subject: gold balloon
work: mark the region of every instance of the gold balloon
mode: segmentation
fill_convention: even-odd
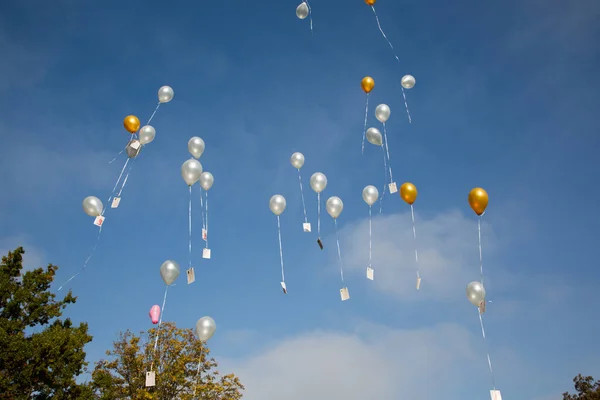
[[[469,192],[468,200],[469,204],[475,213],[480,216],[484,213],[487,207],[489,200],[488,194],[484,189],[480,188],[474,188]]]
[[[361,86],[364,92],[368,94],[369,93],[371,92],[375,85],[374,79],[372,77],[368,76],[367,76],[363,78],[361,82]]]
[[[365,0],[365,3],[370,6],[373,6],[376,2],[376,0]]]
[[[140,128],[140,121],[137,117],[133,115],[126,116],[123,123],[126,130],[132,134],[136,133]]]
[[[416,200],[418,193],[417,188],[413,184],[409,182],[405,182],[405,183],[401,185],[400,192],[400,196],[407,204],[412,205]]]

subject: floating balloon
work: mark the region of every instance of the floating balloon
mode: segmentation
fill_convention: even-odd
[[[487,192],[481,188],[474,188],[469,192],[468,200],[469,204],[475,213],[480,216],[484,213],[488,205],[489,199]]]
[[[199,179],[199,183],[202,188],[206,191],[208,191],[212,186],[214,182],[214,178],[212,174],[209,172],[202,172]]]
[[[214,334],[216,330],[216,324],[213,318],[209,317],[210,316],[206,316],[199,319],[196,324],[196,332],[199,340],[205,342],[209,340]]]
[[[305,160],[305,159],[303,154],[299,152],[294,152],[296,153],[293,153],[290,159],[291,165],[297,169],[298,169],[302,168],[304,164]]]
[[[153,305],[150,310],[149,315],[153,324],[157,324],[159,322],[160,312],[160,307],[157,305]]]
[[[296,10],[296,14],[298,18],[302,20],[306,18],[308,15],[309,14],[309,10],[308,6],[306,2],[302,2],[297,8]]]
[[[313,190],[317,193],[321,193],[326,188],[327,184],[327,179],[325,175],[323,173],[317,172],[312,175],[310,179],[310,185]]]
[[[477,281],[472,281],[467,285],[466,294],[469,301],[474,305],[478,307],[485,302],[486,294],[485,288],[481,282]]]
[[[189,159],[184,162],[181,168],[181,174],[184,180],[188,186],[192,186],[194,184],[199,180],[201,175],[203,171],[201,163],[195,159]]]
[[[139,132],[139,140],[142,145],[148,144],[148,143],[152,142],[155,138],[156,133],[155,128],[149,125],[145,125],[147,126],[142,127]]]
[[[176,280],[180,273],[180,267],[175,261],[167,260],[161,265],[160,269],[160,273],[163,280],[168,287]]]
[[[368,185],[363,189],[362,196],[363,200],[370,206],[371,206],[377,201],[379,197],[379,193],[378,189],[374,186],[372,185]]]
[[[205,149],[205,142],[199,137],[196,136],[191,138],[188,142],[188,150],[193,157],[197,159],[199,159],[203,153]]]
[[[366,133],[366,137],[368,141],[372,144],[379,146],[383,146],[383,137],[380,131],[376,128],[370,127],[372,128],[367,129]]]
[[[385,122],[389,119],[391,112],[391,111],[388,105],[384,104],[381,104],[376,107],[375,113],[376,117],[381,123],[385,124]]]
[[[417,189],[413,184],[409,182],[404,182],[406,183],[403,183],[400,189],[400,196],[407,204],[412,205],[416,200],[418,193]]]
[[[337,219],[340,215],[343,210],[343,204],[342,200],[338,197],[336,196],[332,196],[327,200],[326,205],[326,209],[329,214],[333,219]]]
[[[174,97],[174,93],[173,89],[169,86],[163,86],[159,89],[158,94],[158,98],[160,103],[166,103],[170,102],[173,98]]]
[[[126,147],[126,152],[129,158],[135,158],[140,153],[142,146],[139,140],[135,139],[134,139],[129,142],[128,143]]]
[[[368,76],[367,76],[363,78],[361,82],[361,86],[364,92],[368,94],[369,93],[372,91],[375,85],[374,79],[372,77]]]
[[[140,126],[140,121],[136,116],[132,115],[128,115],[124,120],[123,124],[124,124],[125,129],[132,134],[134,134],[139,130]]]
[[[410,89],[414,87],[416,82],[414,77],[411,75],[406,75],[402,77],[401,82],[402,87],[406,89]]]
[[[365,3],[370,6],[373,6],[376,2],[376,0],[365,0]]]
[[[277,194],[277,195],[272,196],[269,202],[269,207],[272,212],[277,216],[281,215],[284,211],[286,207],[286,202],[285,198],[281,195]]]
[[[93,217],[96,217],[102,214],[103,208],[103,204],[100,199],[94,196],[87,196],[83,201],[83,209],[86,214]]]

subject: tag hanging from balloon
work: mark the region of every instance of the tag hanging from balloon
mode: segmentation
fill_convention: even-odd
[[[304,232],[311,232],[311,224],[308,222],[303,188],[301,173],[300,169],[304,166],[305,159],[303,154],[299,152],[294,152],[290,159],[291,165],[298,170],[298,177],[300,189],[302,203],[304,216],[303,229]]]
[[[327,179],[325,175],[320,172],[316,172],[311,176],[310,181],[310,185],[313,190],[317,193],[317,201],[318,205],[317,210],[318,214],[317,217],[318,237],[317,242],[321,250],[323,250],[323,244],[320,235],[320,224],[321,204],[321,200],[320,193],[326,188],[327,184]]]
[[[312,15],[312,10],[309,3],[308,4],[308,0],[305,0],[297,7],[296,11],[296,15],[300,20],[304,20],[308,17],[310,22],[310,26],[311,36],[313,33],[313,26]]]
[[[416,289],[419,290],[420,288],[421,280],[419,266],[419,262],[417,245],[416,232],[415,218],[414,209],[413,205],[417,198],[418,192],[416,186],[409,182],[406,182],[401,185],[400,192],[400,197],[410,206],[411,212],[412,227],[414,248],[416,271],[417,278],[416,283]]]
[[[397,192],[397,186],[393,179],[392,169],[391,164],[387,134],[386,123],[390,116],[391,112],[390,108],[385,104],[381,104],[376,107],[375,115],[377,119],[382,123],[384,131],[384,143],[388,169],[390,181],[388,185],[389,191],[391,195]]]
[[[338,228],[337,224],[337,220],[341,214],[344,206],[342,200],[336,196],[332,196],[327,200],[326,205],[326,209],[329,215],[333,218],[334,222],[336,238],[337,249],[339,266],[340,266],[340,274],[342,286],[340,290],[341,300],[344,301],[350,299],[348,288],[345,286],[343,268],[343,261],[341,255],[341,250],[339,240]]]
[[[369,76],[367,76],[362,79],[361,84],[361,89],[365,92],[366,96],[366,100],[365,113],[364,121],[363,136],[362,141],[361,154],[364,154],[364,147],[366,135],[367,127],[368,111],[369,99],[369,95],[375,86],[375,82],[373,78]]]
[[[374,270],[372,267],[372,206],[378,199],[379,193],[376,187],[372,185],[364,187],[362,194],[362,198],[369,207],[369,263],[367,267],[367,279],[374,280]]]
[[[281,234],[280,215],[285,211],[286,205],[286,199],[281,195],[277,194],[272,196],[269,202],[269,207],[272,212],[276,215],[277,219],[278,236],[279,244],[279,250],[281,269],[281,281],[280,283],[284,294],[287,294],[287,287],[285,283],[284,263],[283,258],[282,243]]]

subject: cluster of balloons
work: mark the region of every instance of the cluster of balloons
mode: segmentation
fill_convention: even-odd
[[[208,191],[212,186],[214,182],[214,177],[210,172],[204,171],[202,166],[198,159],[201,157],[205,149],[205,142],[199,137],[192,137],[188,143],[188,149],[190,153],[194,158],[185,161],[181,168],[181,175],[186,184],[191,187],[198,181],[203,190]]]

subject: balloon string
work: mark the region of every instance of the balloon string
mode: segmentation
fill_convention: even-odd
[[[161,104],[159,101],[154,111],[150,117],[147,123],[145,124],[148,125],[149,125],[152,120],[153,119]]]
[[[372,208],[369,204],[369,267],[373,266],[372,265]]]
[[[320,196],[320,192],[317,193],[318,201],[318,219],[317,223],[318,233],[318,238],[320,238],[320,219],[321,209]]]
[[[340,272],[342,284],[344,283],[343,263],[341,255],[341,251],[340,247],[338,231],[337,222],[337,217],[334,221],[336,237],[337,248],[339,264],[340,264]]]
[[[205,191],[205,197],[206,195],[205,202],[205,224],[206,238],[205,243],[206,241],[206,247],[208,250],[208,191]]]
[[[114,162],[125,150],[125,148],[123,148],[113,159],[108,162],[110,164]]]
[[[159,337],[162,325],[162,321],[167,297],[168,289],[168,284],[165,289],[163,301],[159,320],[153,351],[153,360],[151,364],[151,372],[153,369],[153,367],[158,344]]]
[[[134,158],[128,169],[124,179],[121,187],[117,195],[117,197],[120,197],[123,190],[128,180],[128,178],[131,172],[133,165],[135,161],[135,158]]]
[[[362,144],[362,153],[360,154],[364,154],[364,149],[366,134],[367,124],[368,114],[369,94],[368,92],[366,95],[366,104],[365,111],[364,126]]]
[[[489,345],[487,341],[486,336],[483,320],[481,313],[478,311],[479,318],[482,332],[482,334],[486,347],[486,352],[488,364],[489,369],[493,387],[493,390],[496,390],[495,380],[494,378],[491,360],[490,356]]]
[[[122,177],[125,170],[129,162],[130,158],[127,158],[127,159],[116,182],[113,188],[113,189],[112,193],[114,194]]]
[[[416,238],[415,216],[414,212],[414,208],[412,204],[410,206],[411,210],[412,224],[413,237],[415,254],[415,261],[417,269],[417,278],[420,278],[419,263],[418,256],[418,252]]]
[[[404,91],[404,87],[401,87],[404,100],[405,107],[407,114],[409,122],[410,123],[412,123],[412,120],[410,112],[408,107],[405,90]]]
[[[196,375],[195,382],[196,380],[196,385],[194,385],[194,389],[193,398],[195,397],[197,390],[198,381],[200,376],[201,362],[202,364],[201,356],[200,359],[198,362]]]
[[[66,285],[85,270],[97,247],[100,237],[102,230],[102,226],[100,226],[99,229],[95,242],[90,253],[89,254],[82,267],[81,270],[72,276],[64,283],[58,289],[58,291],[61,291],[65,285]]]
[[[312,13],[312,9],[309,3],[308,4],[308,0],[304,0],[304,3],[306,3],[309,13],[309,17],[310,25],[311,35],[313,35],[313,28]]]
[[[192,266],[192,186],[189,186],[189,196],[188,217],[188,234],[189,238],[188,243],[188,250],[189,268],[193,267]]]
[[[387,155],[387,160],[389,171],[390,183],[394,182],[393,181],[393,178],[391,164],[389,150],[388,142],[387,138],[386,125],[387,124],[383,123],[384,133],[385,146]]]
[[[202,228],[205,229],[205,218],[204,207],[203,194],[203,190],[201,186],[200,187],[200,196],[201,212],[202,224]]]
[[[382,196],[380,198],[380,215],[382,214],[383,210],[383,201],[385,196],[387,183],[387,178],[388,172],[387,161],[386,156],[385,147],[382,143],[381,149],[382,148],[383,159],[384,167],[384,183],[382,192]]]
[[[281,267],[282,282],[285,282],[284,265],[283,256],[282,245],[281,232],[280,221],[280,217],[281,216],[277,215],[278,234],[279,244],[279,251]]]
[[[303,191],[303,186],[302,182],[300,169],[298,169],[298,175],[302,201],[304,216],[304,222],[308,224],[307,215],[305,201]]]
[[[481,281],[482,286],[484,281],[483,276],[483,270],[482,253],[481,234],[481,216],[478,220],[478,241],[479,253],[480,265]]]

